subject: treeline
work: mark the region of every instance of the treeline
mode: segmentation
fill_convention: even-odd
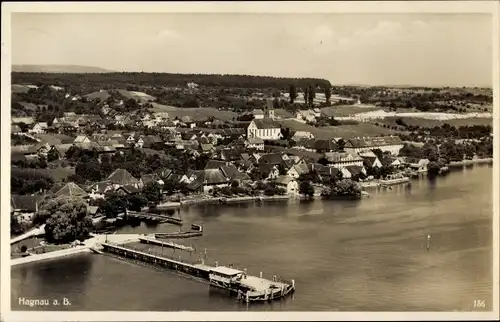
[[[146,73],[129,72],[115,73],[93,73],[83,74],[49,73],[24,73],[14,72],[12,75],[12,84],[55,85],[75,90],[85,88],[94,90],[104,88],[125,88],[130,84],[135,84],[139,86],[168,86],[172,87],[181,86],[185,87],[188,83],[193,82],[201,86],[214,87],[237,88],[272,88],[284,90],[293,84],[299,87],[315,84],[318,86],[330,86],[329,81],[323,79],[311,78],[292,78],[261,76],[243,75],[199,74]]]
[[[415,158],[425,158],[435,162],[439,161],[444,165],[452,161],[461,161],[464,159],[472,159],[475,155],[482,158],[491,158],[493,155],[493,139],[489,137],[481,139],[482,140],[461,143],[457,143],[453,140],[446,140],[442,141],[438,140],[430,140],[424,144],[421,148],[415,146],[411,144],[405,144],[398,154],[401,156],[405,156]]]
[[[11,194],[31,194],[42,191],[46,191],[52,187],[54,183],[53,179],[43,170],[30,169],[11,167]]]
[[[138,149],[133,148],[123,152],[123,154],[119,152],[112,154],[106,154],[99,157],[95,151],[86,151],[74,146],[66,152],[66,157],[70,164],[75,164],[75,174],[69,177],[68,179],[77,183],[82,184],[88,182],[97,182],[106,179],[115,169],[124,169],[137,179],[146,174],[160,173],[165,169],[184,174],[189,170],[200,170],[204,168],[209,160],[209,156],[203,155],[193,157],[176,149],[165,149],[166,153],[161,156],[158,154],[147,154]]]
[[[443,138],[466,139],[479,139],[489,137],[493,130],[491,125],[469,125],[456,127],[444,122],[443,126],[425,127],[413,125],[408,125],[401,119],[397,119],[396,123],[412,133],[406,135],[413,140],[418,140],[419,137],[424,138],[424,137]]]

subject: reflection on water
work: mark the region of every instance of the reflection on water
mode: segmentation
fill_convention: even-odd
[[[207,262],[231,263],[255,276],[262,271],[265,277],[276,275],[296,280],[297,290],[293,298],[268,304],[247,306],[239,304],[222,290],[215,290],[207,285],[178,275],[172,272],[136,264],[110,257],[91,254],[15,267],[12,271],[12,309],[27,309],[16,304],[17,297],[39,297],[72,296],[72,310],[147,310],[154,311],[177,310],[219,311],[228,310],[297,310],[353,311],[357,310],[388,311],[421,310],[425,311],[470,310],[474,299],[484,299],[490,310],[492,291],[492,183],[492,167],[484,165],[468,169],[462,173],[454,171],[445,177],[437,177],[432,183],[425,177],[411,182],[411,187],[395,186],[392,190],[379,188],[369,190],[371,197],[358,201],[295,201],[260,204],[204,205],[183,209],[180,214],[187,224],[196,223],[204,225],[205,236],[178,242],[194,246],[198,253],[207,248]],[[176,225],[163,224],[152,226],[142,224],[137,227],[122,227],[121,233],[133,232],[172,231],[179,229]],[[426,252],[427,234],[432,235],[430,251]]]

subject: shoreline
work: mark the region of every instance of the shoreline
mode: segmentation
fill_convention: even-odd
[[[61,250],[18,258],[10,259],[10,263],[11,267],[29,263],[79,254],[85,252],[91,252],[98,248],[100,243],[102,243],[106,240],[113,242],[124,243],[135,241],[139,241],[141,234],[111,234],[107,235],[103,234],[91,234],[91,238],[87,239],[83,245],[73,247]],[[259,196],[244,196],[229,198],[219,197],[203,198],[180,201],[181,206],[186,206],[202,204],[224,204],[252,202],[287,201],[292,200],[306,201],[309,200],[325,200],[322,196],[318,195],[312,196],[306,196],[301,193],[296,195]],[[491,157],[486,159],[480,159],[463,161],[457,161],[449,166],[462,166],[466,165],[491,163],[493,160]],[[381,184],[375,181],[359,183],[361,189],[368,188],[377,188]],[[413,178],[409,178],[411,183]]]
[[[481,164],[488,164],[493,163],[493,158],[479,158],[477,159],[466,160],[458,161],[450,161],[449,165],[447,166],[451,167],[462,166],[466,165]]]
[[[122,244],[132,242],[139,241],[141,234],[118,234],[102,235],[90,234],[90,238],[84,241],[84,245],[80,245],[61,250],[41,254],[29,255],[25,257],[10,259],[10,266],[12,267],[24,264],[69,256],[86,252],[90,253],[100,248],[100,244],[107,241]]]

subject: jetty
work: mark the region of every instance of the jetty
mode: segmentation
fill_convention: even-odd
[[[155,238],[166,239],[173,239],[188,238],[199,237],[203,235],[203,231],[185,231],[187,232],[182,232],[162,233],[154,233]]]
[[[148,212],[143,212],[127,211],[126,216],[130,218],[134,218],[142,220],[153,221],[155,221],[161,223],[170,223],[178,225],[182,225],[183,224],[183,220],[182,219],[164,215]]]
[[[154,238],[165,239],[169,239],[190,238],[203,236],[203,228],[201,225],[193,224],[191,226],[191,231],[180,232],[159,233],[155,233],[153,234]]]
[[[261,272],[259,277],[251,276],[247,275],[246,269],[242,271],[230,267],[220,266],[216,262],[215,266],[206,265],[202,259],[196,263],[189,263],[181,260],[180,255],[178,259],[170,258],[157,254],[148,253],[143,251],[109,243],[102,243],[101,245],[104,252],[110,253],[120,257],[169,269],[195,277],[197,280],[209,283],[211,285],[229,290],[232,294],[236,295],[238,300],[246,302],[268,301],[283,298],[295,291],[295,281],[278,280],[274,274],[272,280],[264,279]]]
[[[171,248],[178,249],[190,252],[194,252],[195,250],[193,247],[177,244],[171,242],[167,242],[156,240],[155,238],[147,237],[139,237],[139,241],[142,243],[157,245],[159,246]]]

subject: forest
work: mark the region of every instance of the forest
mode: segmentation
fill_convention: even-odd
[[[89,93],[101,89],[125,88],[132,84],[138,87],[184,87],[191,82],[207,87],[271,89],[287,90],[291,84],[302,87],[314,84],[321,87],[330,86],[330,82],[324,79],[312,78],[290,78],[244,75],[227,75],[183,74],[159,73],[87,73],[76,74],[56,73],[24,73],[14,72],[12,75],[12,84],[54,85],[62,87],[76,93]]]

